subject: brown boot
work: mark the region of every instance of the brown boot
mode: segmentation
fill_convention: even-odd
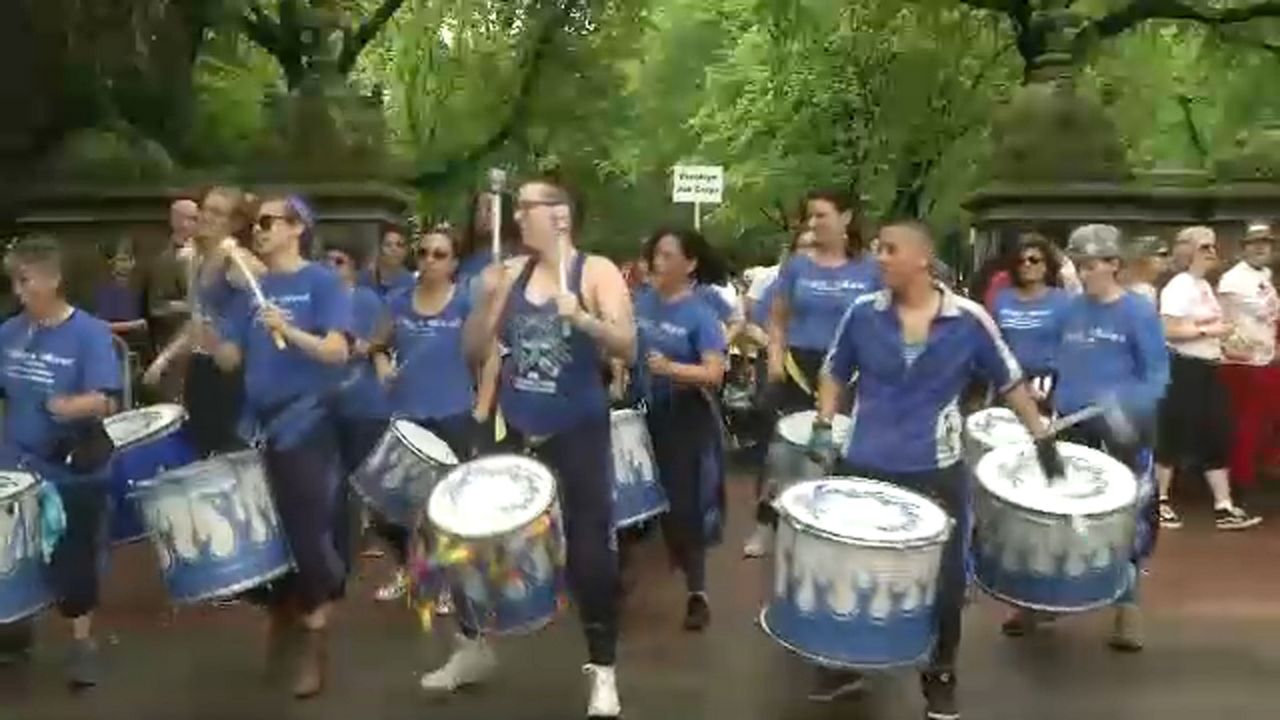
[[[323,690],[327,665],[327,630],[323,628],[319,629],[306,628],[303,633],[299,656],[297,673],[293,688],[295,698],[304,699],[316,696]]]
[[[265,681],[273,684],[281,682],[285,676],[285,669],[290,666],[297,649],[302,629],[297,615],[290,602],[272,607],[269,611],[264,676]]]

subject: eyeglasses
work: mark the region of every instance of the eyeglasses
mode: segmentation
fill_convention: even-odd
[[[557,198],[553,199],[521,199],[517,200],[517,207],[522,210],[528,210],[539,207],[546,207],[563,206],[569,204],[567,200],[563,198]]]
[[[276,221],[287,219],[283,215],[263,214],[257,217],[256,222],[257,228],[262,231],[270,231],[273,227]]]
[[[344,255],[339,255],[335,254],[327,256],[327,260],[330,265],[339,267],[346,266],[349,262],[348,258]]]
[[[1216,253],[1217,248],[1215,244],[1202,244],[1197,247],[1198,251]]]
[[[418,248],[415,254],[420,259],[429,259],[438,261],[447,260],[452,256],[452,253],[446,250],[438,248],[432,249]]]
[[[1028,255],[1020,258],[1020,264],[1026,266],[1036,266],[1044,263],[1044,258],[1036,255]]]

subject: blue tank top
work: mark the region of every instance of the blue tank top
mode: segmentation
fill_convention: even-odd
[[[508,351],[502,362],[499,392],[499,403],[505,419],[512,427],[526,435],[539,436],[552,435],[568,429],[593,416],[607,416],[609,399],[602,379],[600,349],[594,340],[559,317],[554,300],[536,305],[526,297],[527,286],[535,265],[532,258],[526,265],[511,288],[500,329],[500,340]],[[568,277],[569,289],[581,299],[581,284],[586,255],[579,253],[575,258]]]

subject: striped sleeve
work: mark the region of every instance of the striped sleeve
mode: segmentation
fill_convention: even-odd
[[[995,386],[1003,395],[1023,380],[1023,373],[1015,357],[1002,338],[994,320],[981,305],[966,298],[957,297],[956,301],[961,312],[970,317],[974,326],[975,358],[976,368],[980,375]]]

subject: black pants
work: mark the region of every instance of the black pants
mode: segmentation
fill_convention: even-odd
[[[337,436],[341,473],[336,491],[334,527],[337,550],[349,573],[354,568],[356,540],[360,533],[360,504],[353,495],[347,479],[370,453],[381,437],[387,425],[387,421],[383,419],[343,417],[337,421]]]
[[[762,417],[757,429],[760,433],[757,437],[759,452],[756,481],[757,506],[756,517],[758,523],[776,526],[778,517],[770,498],[766,497],[767,477],[767,454],[778,420],[792,413],[814,409],[816,405],[816,394],[821,366],[825,356],[823,351],[792,348],[788,351],[809,386],[808,391],[801,387],[789,373],[781,381],[768,383],[763,392],[761,403]]]
[[[1156,461],[1165,466],[1191,465],[1211,470],[1228,467],[1232,426],[1228,392],[1221,378],[1219,364],[1170,352],[1170,383],[1158,409],[1158,428],[1156,446]]]
[[[187,425],[188,435],[199,457],[243,449],[244,444],[237,431],[244,403],[243,372],[227,373],[218,368],[211,355],[193,354],[187,363],[184,394],[188,418]]]
[[[659,479],[667,496],[671,509],[661,517],[663,533],[670,554],[685,575],[687,590],[691,592],[705,592],[706,540],[703,524],[703,513],[707,503],[718,499],[704,497],[703,466],[705,455],[713,444],[719,428],[707,398],[697,391],[684,390],[650,404],[646,419],[653,446]]]
[[[930,671],[950,671],[954,669],[961,638],[961,619],[966,590],[965,541],[969,533],[969,473],[962,463],[930,471],[910,473],[894,473],[840,462],[839,474],[885,481],[927,496],[937,502],[955,523],[943,549],[934,615],[937,632],[937,640],[930,661]]]
[[[66,515],[66,532],[55,547],[47,572],[47,579],[56,597],[59,611],[65,618],[76,618],[92,613],[99,604],[100,572],[106,559],[108,489],[104,484],[87,482],[61,484],[57,487]]]
[[[613,466],[610,418],[604,412],[531,447],[532,455],[548,466],[556,476],[566,535],[568,576],[584,628],[591,664],[614,665],[618,633],[618,561],[616,540],[613,525]]]

